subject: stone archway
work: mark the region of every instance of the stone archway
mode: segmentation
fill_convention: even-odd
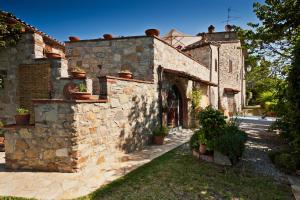
[[[188,119],[187,104],[187,100],[185,92],[184,93],[185,90],[176,84],[173,84],[169,89],[167,97],[168,110],[167,115],[167,123],[169,127],[176,127],[180,126],[184,127],[188,127]]]

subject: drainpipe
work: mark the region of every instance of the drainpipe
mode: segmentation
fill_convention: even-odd
[[[158,101],[159,99],[159,121],[161,128],[163,124],[163,119],[162,112],[163,108],[162,107],[162,82],[163,68],[160,64],[157,69],[158,78],[159,94],[158,99],[159,97]]]
[[[213,64],[212,59],[212,51],[213,53],[211,45],[209,45],[210,51],[210,64],[209,62],[210,68],[210,78],[209,79],[211,83],[212,81],[212,62]],[[210,107],[212,105],[211,98],[211,86],[209,85],[208,89],[209,87],[209,101]]]
[[[242,61],[241,74],[241,80],[240,78],[241,82],[241,109],[243,109],[245,105],[244,104],[244,87],[243,89],[244,83],[244,71],[245,65],[243,53],[243,51],[241,48],[241,57]]]
[[[221,101],[220,97],[221,99],[220,94],[220,47],[219,45],[217,51],[218,49],[218,70],[217,68],[218,72],[217,70],[218,78],[218,109],[221,109]]]

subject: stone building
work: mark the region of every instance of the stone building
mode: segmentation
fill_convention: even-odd
[[[176,34],[175,30],[170,34],[164,37],[150,36],[115,37],[111,39],[95,39],[72,41],[61,43],[16,18],[12,16],[12,20],[22,24],[26,30],[17,46],[0,50],[0,70],[4,84],[0,94],[0,102],[1,118],[9,124],[4,128],[5,134],[5,144],[6,166],[13,169],[29,169],[47,171],[75,172],[87,167],[97,165],[102,166],[117,162],[127,153],[140,149],[149,142],[152,129],[160,124],[165,124],[171,127],[178,127],[189,128],[193,119],[191,115],[193,108],[190,95],[192,91],[198,89],[202,91],[201,106],[211,105],[216,108],[221,108],[230,115],[243,107],[244,89],[244,59],[241,45],[234,32],[230,31],[216,33],[212,31],[198,36],[188,36],[184,34]],[[32,126],[19,126],[13,125],[14,121],[15,109],[20,106],[30,109],[32,114]],[[74,87],[80,83],[86,84],[87,90],[93,94],[92,98],[88,100],[75,100],[70,97],[70,88]],[[86,71],[86,78],[74,78],[69,75],[69,69],[78,66]],[[119,77],[119,72],[126,69],[133,73],[133,79]],[[57,58],[46,57],[50,51],[59,54]]]

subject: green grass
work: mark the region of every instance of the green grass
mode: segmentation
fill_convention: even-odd
[[[139,199],[168,199],[172,200],[177,199],[231,199],[233,198],[257,200],[263,199],[266,200],[270,199],[275,200],[292,199],[292,195],[290,186],[276,183],[271,178],[258,175],[252,172],[234,167],[222,167],[209,163],[197,161],[186,148],[180,147],[160,157],[117,180],[101,188],[87,196],[79,198],[78,200],[97,199],[105,200],[114,199],[114,200],[123,199],[134,200]]]

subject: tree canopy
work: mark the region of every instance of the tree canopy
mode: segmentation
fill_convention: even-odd
[[[8,23],[8,19],[10,16],[11,15],[7,13],[3,13],[1,10],[0,12],[0,48],[3,48],[8,47],[14,45],[19,41],[21,34],[20,32],[21,26],[20,24],[12,24]]]

